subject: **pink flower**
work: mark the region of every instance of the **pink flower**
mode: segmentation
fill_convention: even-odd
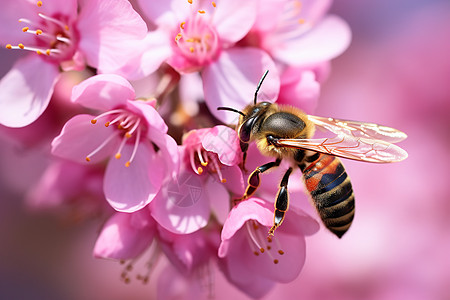
[[[156,70],[165,61],[182,74],[192,72],[201,71],[205,101],[211,113],[222,121],[230,124],[234,119],[232,115],[216,110],[220,106],[228,106],[242,108],[252,101],[257,82],[267,68],[271,71],[263,90],[268,99],[275,100],[278,93],[279,87],[279,79],[275,65],[269,55],[260,49],[249,47],[236,47],[235,44],[247,34],[256,19],[258,1],[254,0],[243,1],[237,0],[218,1],[214,2],[201,0],[187,1],[174,0],[170,1],[140,1],[139,3],[146,15],[158,28],[154,31],[149,33],[145,41],[138,47],[145,50],[130,59],[133,64],[139,66],[138,70],[123,70],[126,76],[144,76]]]
[[[99,110],[104,112],[97,116],[84,114],[75,116],[66,123],[60,135],[52,141],[52,153],[58,156],[74,160],[79,162],[95,160],[99,161],[113,155],[117,159],[110,159],[106,169],[104,181],[104,190],[106,198],[113,208],[119,211],[128,212],[136,211],[149,203],[158,192],[164,179],[168,176],[174,177],[177,173],[179,161],[176,142],[167,134],[167,127],[163,120],[153,106],[151,102],[135,101],[134,90],[128,81],[117,75],[98,75],[88,79],[73,88],[72,100],[88,108]],[[105,126],[99,125],[97,121],[103,121]],[[119,158],[125,157],[126,163]]]
[[[118,68],[133,49],[128,49],[124,46],[130,41],[144,38],[147,28],[143,20],[133,9],[129,2],[125,0],[101,0],[83,1],[78,15],[78,5],[76,0],[61,1],[53,0],[37,1],[37,5],[24,0],[2,2],[2,9],[0,13],[0,39],[8,49],[26,50],[34,52],[18,60],[10,71],[0,80],[0,124],[11,127],[23,127],[35,121],[46,108],[50,100],[55,83],[59,79],[60,70],[82,70],[86,64],[103,72],[108,72]]]
[[[180,149],[181,165],[179,174],[176,180],[167,179],[162,188],[151,204],[152,215],[160,225],[171,232],[187,234],[194,232],[206,226],[212,215],[221,223],[225,221],[229,209],[232,196],[237,197],[244,193],[244,184],[241,171],[238,165],[241,155],[238,139],[235,131],[225,126],[217,126],[212,128],[191,131],[186,136]]]
[[[284,63],[289,66],[301,66],[305,67],[310,66],[327,61],[341,54],[349,45],[351,38],[351,33],[349,27],[341,18],[331,15],[325,15],[331,4],[332,0],[308,0],[304,1],[288,0],[262,0],[259,7],[258,17],[250,33],[243,42],[243,44],[256,45],[266,51],[278,62]]]
[[[268,238],[268,230],[273,224],[273,205],[254,197],[240,203],[232,209],[224,225],[221,237],[222,241],[218,252],[225,273],[229,281],[248,295],[255,298],[261,297],[268,293],[276,282],[286,283],[294,280],[299,274],[305,262],[305,235],[311,235],[319,229],[318,223],[313,219],[301,211],[291,208],[289,212],[291,217],[287,218],[274,237]]]

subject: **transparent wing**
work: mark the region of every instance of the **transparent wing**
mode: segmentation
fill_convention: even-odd
[[[280,146],[310,150],[344,158],[367,162],[380,163],[384,163],[397,162],[406,159],[408,155],[406,151],[396,145],[380,140],[361,138],[342,134],[333,138],[311,139],[278,139],[275,145]]]
[[[403,132],[398,130],[390,127],[379,125],[373,123],[369,123],[345,120],[336,119],[332,118],[328,118],[313,116],[308,115],[308,119],[312,121],[315,125],[326,129],[338,135],[347,135],[352,137],[359,138],[373,139],[383,141],[390,143],[396,143],[403,140],[408,136]]]

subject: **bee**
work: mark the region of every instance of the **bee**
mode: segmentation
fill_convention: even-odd
[[[249,143],[255,141],[260,152],[265,155],[276,159],[258,167],[248,176],[248,184],[244,194],[239,200],[244,200],[252,196],[260,185],[260,174],[279,166],[282,160],[289,160],[291,165],[282,178],[277,194],[274,206],[274,220],[273,225],[269,231],[269,235],[273,235],[275,231],[282,223],[289,206],[289,196],[287,188],[289,178],[294,168],[299,168],[302,173],[305,186],[320,217],[326,228],[340,238],[345,234],[351,225],[355,214],[355,199],[351,183],[342,163],[338,157],[373,163],[387,163],[396,162],[406,159],[408,155],[406,151],[394,144],[405,139],[408,135],[396,129],[371,123],[320,117],[308,115],[296,107],[280,105],[268,102],[257,103],[258,92],[268,72],[267,70],[262,77],[256,89],[253,104],[248,105],[241,111],[227,107],[219,107],[218,110],[227,110],[240,114],[237,130],[243,155],[243,166],[244,170]],[[334,134],[334,137],[313,139],[316,126]]]

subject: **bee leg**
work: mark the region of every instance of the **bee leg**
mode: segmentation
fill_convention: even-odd
[[[288,180],[291,173],[293,169],[289,168],[284,175],[280,184],[280,187],[277,196],[275,204],[274,219],[274,224],[269,231],[269,235],[274,235],[276,228],[280,226],[284,219],[286,211],[288,210],[289,204],[289,197],[287,189]]]
[[[247,169],[245,167],[246,160],[247,156],[247,152],[249,145],[248,143],[243,143],[245,142],[240,141],[240,146],[241,150],[243,153],[243,159],[241,165],[241,169],[245,172],[243,173],[247,173]]]
[[[277,159],[276,161],[267,163],[263,165],[256,168],[251,174],[248,179],[248,185],[244,194],[241,198],[237,199],[237,201],[246,199],[253,195],[256,191],[260,184],[260,178],[258,174],[263,173],[272,168],[275,167],[279,166],[281,162],[281,159]]]

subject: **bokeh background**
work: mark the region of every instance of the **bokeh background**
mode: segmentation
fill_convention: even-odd
[[[307,238],[307,255],[305,267],[298,279],[292,283],[279,286],[264,299],[443,299],[450,299],[450,198],[449,194],[450,102],[450,4],[448,0],[387,0],[371,1],[348,0],[335,2],[331,10],[345,19],[353,30],[353,39],[350,48],[341,56],[333,61],[330,77],[324,84],[316,115],[381,123],[405,131],[410,137],[400,145],[409,152],[409,158],[400,164],[376,165],[350,161],[344,161],[348,173],[351,177],[356,196],[357,212],[351,229],[340,241],[322,229],[314,236]],[[35,151],[29,151],[13,142],[7,135],[27,135],[20,131],[7,131],[1,130],[0,146],[0,299],[154,299],[156,278],[146,285],[136,282],[125,284],[118,279],[123,267],[116,263],[92,258],[92,250],[103,219],[79,220],[75,217],[57,216],[51,212],[36,211],[25,204],[24,197],[28,188],[37,180],[46,165],[45,146],[34,147]],[[220,274],[216,274],[216,299],[247,299],[242,293],[228,288]],[[4,74],[10,67],[17,54],[0,49],[0,75]],[[37,124],[50,132],[60,130],[48,124]]]

